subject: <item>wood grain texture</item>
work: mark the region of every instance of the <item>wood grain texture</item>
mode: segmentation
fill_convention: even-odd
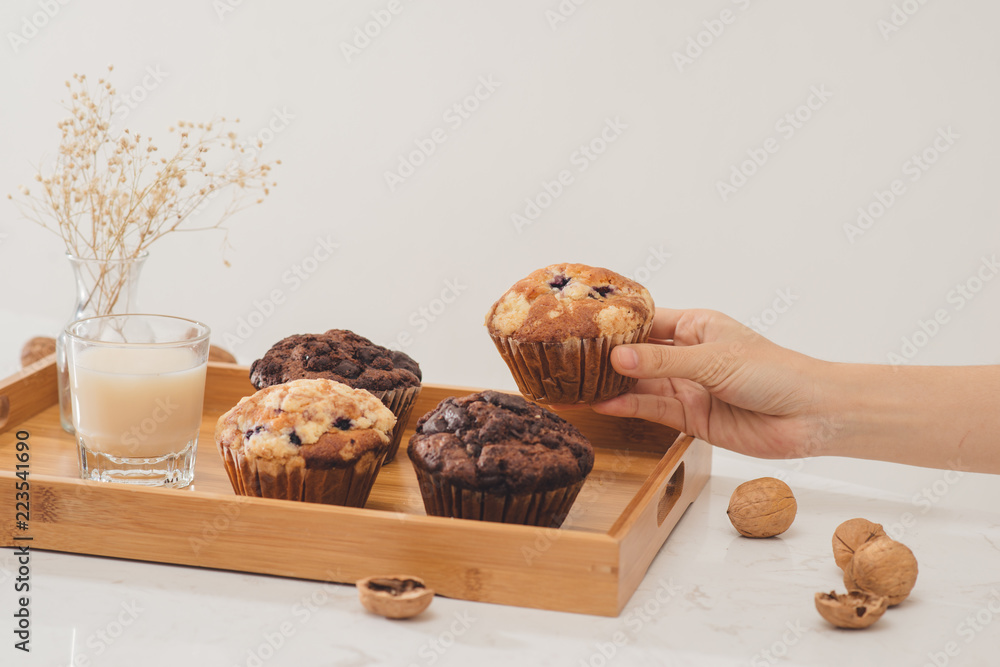
[[[34,548],[350,583],[365,576],[391,572],[418,575],[440,594],[465,599],[601,615],[618,615],[629,599],[674,525],[707,481],[711,464],[709,447],[663,426],[602,416],[585,409],[560,413],[580,428],[595,446],[595,466],[563,527],[558,530],[426,516],[409,459],[403,454],[382,469],[364,510],[234,495],[214,443],[214,426],[220,415],[253,390],[245,366],[210,362],[195,483],[182,491],[80,481],[75,440],[60,428],[53,363],[30,368],[0,384],[0,395],[9,397],[11,416],[0,430],[0,497],[14,497],[15,429],[30,432],[32,510],[30,528]],[[424,384],[403,440],[404,446],[417,419],[446,397],[475,390]],[[16,532],[12,507],[0,519],[0,545],[11,546]]]
[[[53,354],[25,367],[19,372],[4,380],[0,380],[0,402],[4,407],[0,409],[0,434],[12,425],[17,425],[58,401],[55,355]]]

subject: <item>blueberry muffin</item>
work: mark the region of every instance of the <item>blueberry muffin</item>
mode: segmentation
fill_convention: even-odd
[[[557,415],[518,396],[491,391],[485,391],[458,398],[448,398],[418,420],[416,432],[410,439],[408,453],[416,473],[427,514],[431,515],[552,527],[561,525],[594,464],[594,453],[591,444],[575,427]]]
[[[489,310],[485,323],[498,350],[508,366],[521,392],[533,400],[548,403],[591,403],[626,393],[637,381],[616,373],[610,363],[610,351],[618,344],[646,342],[655,312],[654,301],[644,286],[609,270],[578,264],[555,264],[532,273],[512,286]]]
[[[273,345],[263,357],[253,362],[250,368],[250,380],[258,389],[298,379],[321,378],[337,381],[355,388],[367,390],[381,400],[397,416],[397,423],[385,460],[386,464],[394,458],[421,385],[421,371],[417,362],[403,352],[390,350],[348,330],[333,329],[321,334],[304,334],[290,336]]]
[[[391,411],[369,392],[326,379],[303,379],[264,388],[247,397],[219,418],[215,432],[216,442],[235,492],[242,495],[361,507],[365,504],[388,448],[395,418]]]

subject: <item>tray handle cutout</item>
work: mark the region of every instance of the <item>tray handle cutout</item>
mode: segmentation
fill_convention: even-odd
[[[666,484],[663,494],[658,502],[657,511],[657,527],[661,526],[683,492],[685,465],[682,461]]]
[[[0,429],[4,428],[9,418],[10,408],[10,403],[9,398],[5,395],[0,395]]]

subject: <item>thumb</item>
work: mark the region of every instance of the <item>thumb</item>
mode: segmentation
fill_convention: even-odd
[[[688,346],[680,346],[653,344],[625,344],[615,347],[611,352],[612,366],[622,375],[643,379],[672,378],[682,378],[694,381],[709,388],[718,384],[727,377],[732,366],[733,355],[722,354],[715,345],[707,344]]]

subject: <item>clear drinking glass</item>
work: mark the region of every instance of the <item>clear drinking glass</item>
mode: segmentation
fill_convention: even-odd
[[[86,479],[153,486],[184,487],[192,483],[202,412],[209,345],[209,328],[202,323],[178,317],[143,314],[125,314],[85,318],[66,326],[67,353],[73,421],[78,443],[82,478]]]

